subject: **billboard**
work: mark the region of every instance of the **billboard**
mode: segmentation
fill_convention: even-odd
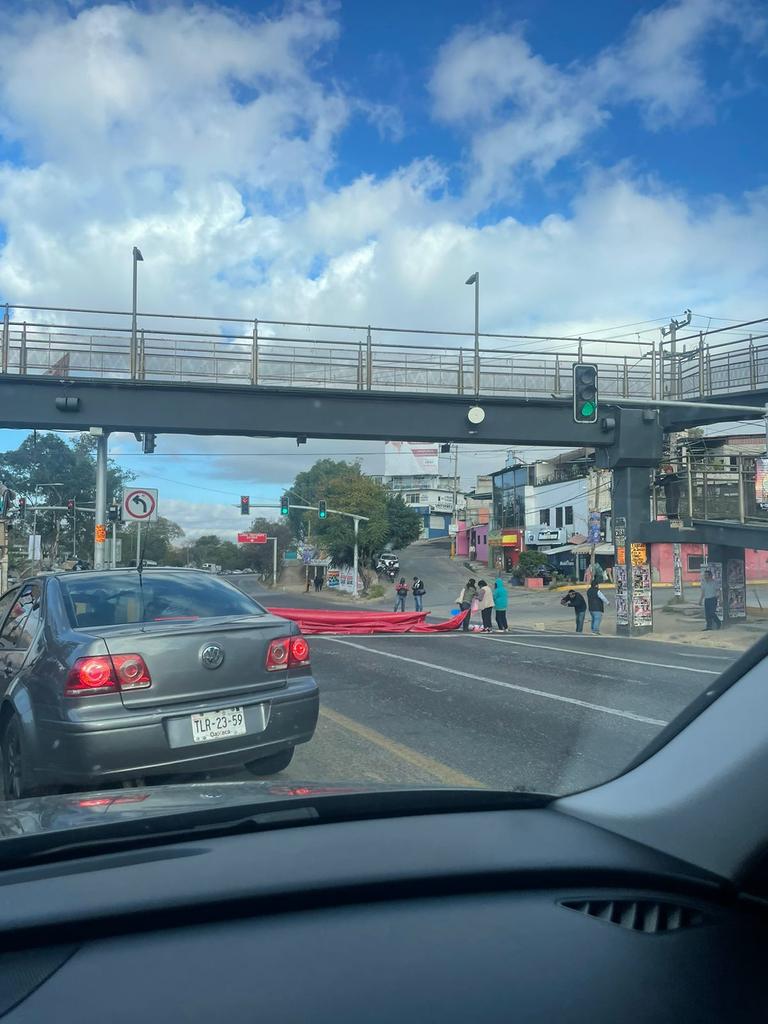
[[[399,442],[385,442],[384,476],[403,476],[438,475],[439,469],[439,448],[438,444]]]

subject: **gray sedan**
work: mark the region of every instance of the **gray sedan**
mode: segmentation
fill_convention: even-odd
[[[110,782],[245,767],[259,775],[274,774],[289,765],[295,745],[312,739],[319,710],[319,690],[311,673],[309,647],[296,625],[266,612],[257,602],[223,580],[195,570],[151,569],[140,574],[135,569],[54,574],[30,580],[0,597],[0,743],[2,785],[6,798],[16,798],[53,787],[92,789]]]

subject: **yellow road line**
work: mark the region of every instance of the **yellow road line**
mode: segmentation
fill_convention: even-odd
[[[326,707],[321,707],[320,714],[338,726],[377,746],[412,766],[433,776],[445,785],[460,787],[486,788],[483,783],[407,746],[395,741],[368,727]]]

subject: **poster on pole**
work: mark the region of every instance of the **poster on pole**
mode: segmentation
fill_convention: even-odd
[[[649,564],[637,564],[633,563],[631,568],[632,578],[632,622],[635,627],[643,627],[652,626],[652,605],[651,572]],[[632,547],[645,547],[645,545],[632,545]]]
[[[31,561],[37,561],[41,559],[42,555],[42,537],[38,534],[31,534],[28,538],[28,559]]]
[[[614,574],[616,605],[616,617],[617,625],[621,625],[625,626],[629,625],[629,613],[627,599],[627,571],[626,566],[618,564],[614,568]]]
[[[758,507],[763,510],[768,510],[768,458],[757,458],[755,461],[755,499]]]
[[[722,563],[716,562],[709,562],[701,565],[701,571],[700,582],[703,583],[707,570],[711,571],[713,579],[718,584],[718,590],[716,612],[722,618],[723,610],[723,567]]]
[[[728,608],[728,615],[730,619],[746,618],[746,590],[744,561],[740,559],[727,559]]]

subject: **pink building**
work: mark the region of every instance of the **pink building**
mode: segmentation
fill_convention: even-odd
[[[651,562],[655,582],[672,583],[674,579],[673,544],[652,544],[651,549]],[[701,577],[701,567],[703,563],[703,544],[681,544],[683,578],[684,582],[698,582]],[[768,579],[768,551],[756,549],[744,549],[746,582]]]
[[[488,542],[489,526],[488,517],[486,512],[485,522],[469,523],[461,520],[458,524],[458,529],[456,537],[456,556],[488,564]]]

